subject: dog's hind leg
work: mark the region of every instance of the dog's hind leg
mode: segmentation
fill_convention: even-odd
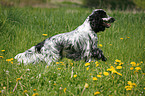
[[[44,57],[44,61],[46,62],[48,66],[53,62],[55,62],[61,59],[60,52],[59,50],[51,45],[52,46],[47,46],[47,48],[45,47],[46,48],[42,48],[41,54],[42,53]]]
[[[17,54],[14,58],[17,59],[18,62],[23,63],[26,65],[27,64],[31,63],[35,64],[35,63],[40,61],[43,60],[43,55],[38,53],[36,53],[35,46],[32,47],[24,52],[22,53]]]

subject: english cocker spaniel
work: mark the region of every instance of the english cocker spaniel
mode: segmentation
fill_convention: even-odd
[[[101,9],[96,9],[88,16],[84,22],[84,23],[74,30],[70,32],[66,33],[59,34],[48,38],[40,43],[34,46],[22,53],[17,54],[14,58],[18,60],[18,62],[26,64],[31,63],[35,63],[40,61],[44,61],[49,65],[53,62],[55,62],[63,58],[64,57],[75,60],[79,60],[83,59],[87,62],[89,62],[93,59],[102,59],[102,61],[106,61],[107,60],[105,56],[103,54],[102,49],[101,51],[98,47],[97,49],[97,42],[98,40],[96,32],[103,31],[106,29],[104,28],[108,28],[112,25],[108,23],[112,23],[116,20],[108,15],[107,15],[105,11]]]

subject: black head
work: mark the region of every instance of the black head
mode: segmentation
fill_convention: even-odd
[[[101,9],[96,9],[96,11],[95,9],[89,17],[90,24],[93,31],[97,33],[97,32],[102,31],[106,30],[104,29],[107,28],[108,28],[112,25],[107,23],[112,23],[116,20],[115,19],[107,15],[105,11]]]

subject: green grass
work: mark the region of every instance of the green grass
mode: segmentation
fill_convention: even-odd
[[[106,62],[98,61],[100,65],[96,67],[95,62],[91,62],[90,65],[85,67],[85,61],[74,61],[66,58],[60,61],[59,64],[54,64],[50,66],[46,67],[45,63],[34,64],[36,65],[30,64],[25,66],[22,64],[19,65],[15,60],[11,60],[11,63],[5,60],[12,58],[17,54],[26,50],[32,46],[40,42],[49,37],[57,34],[66,32],[74,30],[77,26],[81,25],[92,10],[83,8],[57,8],[53,9],[37,8],[0,8],[0,15],[0,50],[5,50],[4,52],[0,52],[0,60],[0,94],[3,96],[19,96],[28,94],[30,96],[37,92],[41,96],[53,96],[57,95],[64,96],[81,96],[82,93],[85,96],[93,96],[96,91],[100,92],[100,96],[137,96],[141,95],[143,96],[145,88],[144,78],[145,72],[144,70],[145,66],[144,61],[145,63],[145,43],[144,45],[145,37],[144,29],[145,22],[144,17],[145,13],[141,12],[134,13],[130,12],[112,11],[107,11],[109,15],[116,19],[115,23],[112,24],[111,28],[107,29],[103,32],[98,33],[99,42],[97,43],[102,44],[102,47],[99,46],[103,51],[108,60]],[[115,67],[119,65],[114,64],[116,59],[122,60],[120,61],[124,63],[122,66],[122,69],[117,69],[115,70],[123,75],[121,76],[106,70],[111,66]],[[128,80],[137,85],[137,86],[128,91],[124,88],[128,85]],[[136,65],[133,70],[129,70],[132,67],[131,62],[136,62]],[[109,72],[108,76],[103,75],[104,71]],[[83,88],[86,82],[89,86],[88,88]],[[136,72],[135,69],[137,67],[142,68]],[[45,33],[49,35],[46,37],[41,35]],[[101,73],[101,78],[96,76]],[[17,78],[21,78],[22,79],[16,82]],[[96,81],[91,78],[97,77]],[[89,66],[89,71],[85,69]],[[72,76],[77,75],[77,78]],[[66,92],[63,91],[66,87]],[[23,92],[27,90],[26,94]],[[33,91],[34,88],[37,91]]]

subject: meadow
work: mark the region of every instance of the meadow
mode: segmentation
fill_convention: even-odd
[[[47,38],[56,34],[68,32],[73,30],[83,23],[86,18],[92,11],[92,9],[84,8],[32,8],[28,7],[24,8],[6,8],[0,7],[0,96],[37,96],[35,95],[43,96],[91,96],[95,95],[106,96],[144,96],[145,94],[145,57],[145,17],[145,12],[128,11],[106,10],[108,14],[117,20],[112,24],[111,28],[107,29],[103,32],[98,33],[98,47],[103,50],[104,54],[107,58],[107,62],[99,61],[93,61],[89,63],[85,63],[83,60],[79,61],[74,61],[70,59],[65,58],[61,61],[55,62],[50,66],[46,66],[47,64],[43,62],[36,64],[31,64],[24,66],[24,64],[19,64],[13,57],[17,54],[26,50]]]

